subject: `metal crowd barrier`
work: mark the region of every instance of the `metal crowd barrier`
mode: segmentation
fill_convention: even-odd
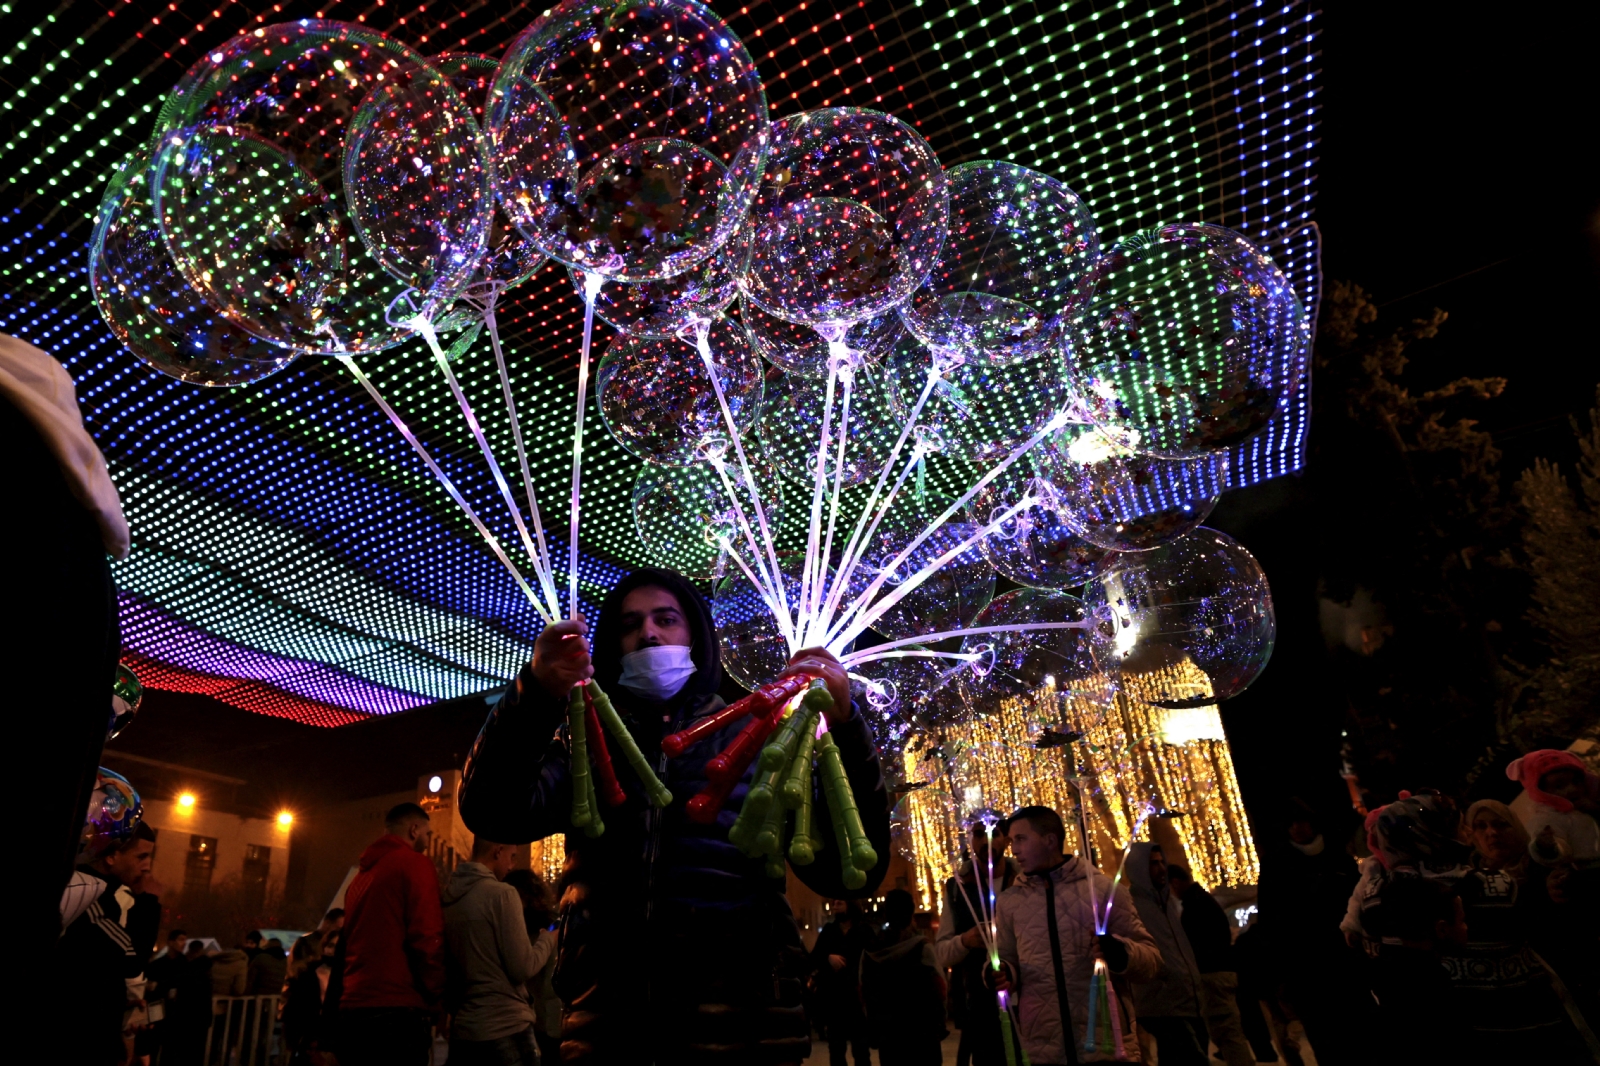
[[[209,1031],[203,1060],[204,1066],[269,1066],[274,1062],[277,1049],[276,1032],[280,995],[213,996],[213,1023]]]

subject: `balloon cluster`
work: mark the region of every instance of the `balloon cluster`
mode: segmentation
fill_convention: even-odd
[[[549,258],[565,265],[587,306],[573,441],[566,607],[574,609],[582,447],[594,317],[617,331],[596,372],[597,407],[608,431],[640,461],[632,501],[646,551],[693,576],[712,578],[725,667],[752,690],[769,681],[796,649],[827,646],[854,672],[878,721],[893,724],[950,690],[971,710],[1046,684],[1097,692],[1179,667],[1205,679],[1173,703],[1228,699],[1258,676],[1273,646],[1272,602],[1260,566],[1226,535],[1200,527],[1228,483],[1227,454],[1278,418],[1306,374],[1307,320],[1293,289],[1270,257],[1240,234],[1206,223],[1177,224],[1107,242],[1085,201],[1055,177],[997,159],[945,167],[916,130],[891,114],[835,107],[771,119],[755,62],[729,26],[696,0],[565,0],[520,33],[498,58],[453,53],[428,58],[364,26],[315,19],[251,30],[205,55],[172,91],[146,150],[111,181],[96,230],[90,279],[102,311],[125,344],[157,369],[200,384],[238,385],[273,373],[304,352],[343,359],[456,500],[543,615],[558,617],[557,575],[534,493],[494,316],[495,299]],[[427,340],[512,514],[536,581],[531,583],[355,362],[416,333]],[[520,463],[528,523],[435,334],[474,317],[489,328]],[[931,457],[971,477],[953,499],[926,489]]]

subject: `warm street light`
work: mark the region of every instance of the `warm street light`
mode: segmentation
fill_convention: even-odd
[[[186,810],[192,810],[195,806],[197,801],[195,795],[189,792],[183,792],[178,798],[178,803],[180,807]]]
[[[294,815],[289,811],[285,810],[278,813],[276,819],[277,824],[280,829],[288,830],[292,827],[294,820]]]

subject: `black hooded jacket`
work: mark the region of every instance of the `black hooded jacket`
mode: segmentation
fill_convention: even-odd
[[[709,608],[703,596],[686,578],[670,570],[638,569],[607,595],[591,633],[595,676],[674,798],[662,812],[647,806],[642,786],[613,741],[609,745],[617,776],[628,798],[621,808],[600,807],[606,832],[593,839],[570,828],[571,794],[565,700],[553,700],[525,667],[520,700],[514,683],[492,711],[466,762],[460,796],[461,815],[472,832],[499,842],[520,843],[565,832],[570,877],[635,914],[667,910],[731,910],[763,906],[783,891],[784,882],[766,878],[761,860],[746,857],[726,838],[750,784],[750,772],[736,785],[715,823],[705,826],[687,819],[685,802],[706,787],[705,761],[726,747],[749,720],[739,721],[671,760],[660,751],[660,738],[723,706],[717,695],[723,677]],[[665,702],[645,699],[621,688],[620,610],[626,594],[649,585],[673,592],[693,633],[692,659],[698,669],[678,694]],[[861,889],[847,890],[841,882],[836,846],[830,840],[812,864],[794,868],[801,881],[826,898],[870,897],[882,880],[890,856],[889,801],[867,724],[860,713],[832,729],[869,837],[880,858]],[[815,825],[830,830],[832,824],[819,781],[814,781]]]

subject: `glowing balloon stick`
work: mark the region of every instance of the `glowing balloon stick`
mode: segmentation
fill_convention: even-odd
[[[574,426],[572,482],[569,516],[570,516],[568,573],[569,615],[575,620],[579,614],[578,591],[578,549],[582,452],[584,423],[588,386],[590,358],[596,298],[604,283],[604,276],[592,271],[584,271],[585,318],[580,353],[578,387]]]
[[[806,552],[802,567],[802,579],[796,624],[797,631],[803,634],[808,633],[813,572],[817,567],[821,533],[821,507],[826,475],[826,456],[831,437],[833,406],[840,365],[830,357],[822,422],[813,477],[813,490]]]
[[[874,516],[873,510],[878,501],[889,473],[916,424],[917,419],[943,372],[938,362],[931,366],[923,389],[912,409],[896,442],[880,471],[872,492],[857,521],[851,537],[844,551],[837,579],[824,607],[824,617],[831,620],[872,535],[916,461],[921,458],[920,445],[910,462],[898,477],[883,505]],[[870,528],[866,525],[872,515]]]
[[[840,664],[850,667],[888,658],[900,657],[905,654],[894,650],[912,644],[934,643],[951,638],[992,633],[1041,631],[1053,629],[1088,629],[1094,627],[1095,619],[1086,619],[1081,621],[1063,622],[1035,622],[957,629],[899,639],[840,656]],[[967,661],[976,661],[982,655],[975,653],[939,652],[925,652],[919,657],[938,658]]]
[[[817,586],[813,589],[813,601],[807,614],[815,630],[822,608],[822,594],[828,561],[831,557],[839,505],[843,488],[842,481],[844,464],[849,435],[849,415],[853,389],[854,369],[847,366],[840,371],[844,387],[838,434],[839,440],[833,475],[833,481],[826,535],[819,558]],[[836,574],[834,584],[836,590],[842,578],[842,574]],[[806,636],[808,644],[813,633],[808,632]]]
[[[426,318],[419,316],[410,323],[425,338],[433,353],[436,362],[460,408],[467,424],[487,463],[504,502],[511,514],[526,552],[533,559],[535,572],[550,597],[552,614],[559,614],[559,608],[546,574],[547,564],[538,551],[523,519],[520,508],[514,499],[509,485],[482,430],[479,422],[453,371],[448,358],[440,346],[433,326]],[[507,399],[510,404],[510,393],[507,389]]]
[[[948,563],[975,547],[986,537],[992,535],[1018,514],[1036,504],[1036,498],[1028,495],[965,538],[959,543],[923,566],[903,581],[895,591],[859,611],[855,619],[838,639],[841,645],[848,644],[903,598],[913,592],[926,580]],[[884,578],[903,562],[907,553],[903,551],[874,581],[874,586],[880,588]],[[913,541],[913,547],[927,539],[933,527],[929,527]]]
[[[408,441],[430,471],[464,512],[470,521],[508,571],[534,607],[547,622],[554,621],[546,606],[542,603],[514,565],[496,537],[491,533],[445,472],[440,468],[424,446],[382,396],[350,355],[338,355],[337,359],[344,364],[403,436]]]
[[[1124,872],[1128,855],[1134,842],[1147,819],[1155,812],[1156,808],[1147,802],[1142,807],[1130,831],[1128,840],[1123,849],[1121,861],[1106,900],[1104,912],[1095,914],[1096,931],[1097,935],[1105,935],[1111,909],[1114,901],[1114,894]]]
[[[713,359],[709,344],[710,318],[702,318],[695,321],[696,345],[711,381],[743,474],[747,491],[761,530],[766,549],[766,562],[770,562],[772,591],[776,592],[778,601],[783,608],[780,618],[787,619],[789,614],[786,594],[766,513],[761,503],[758,487],[751,470],[741,435],[735,423]],[[730,493],[730,498],[738,508],[741,519],[748,525],[736,494]],[[756,561],[765,574],[767,570],[760,552],[756,552]]]
[[[737,512],[740,526],[752,551],[752,557],[763,572],[759,577],[754,573],[725,536],[718,539],[721,547],[740,568],[771,611],[784,639],[792,643],[795,636],[787,607],[777,599],[773,587],[774,583],[768,578],[762,555],[756,542],[747,517],[739,501],[736,489],[726,471],[726,465],[720,457],[712,457],[709,461],[721,477],[724,487]]]
[[[488,291],[483,303],[483,317],[490,339],[506,403],[510,426],[537,541],[536,569],[553,615],[559,615],[559,600],[554,584],[551,557],[533,484],[525,446],[497,326],[496,305],[501,287],[497,282]]]
[[[829,635],[829,644],[833,643],[837,633],[852,616],[872,601],[884,583],[931,534],[1006,470],[1041,441],[1067,424],[1069,416],[1067,411],[1062,410],[1052,417],[1046,425],[1017,447],[970,488],[909,544],[881,571],[834,625]],[[850,625],[850,636],[837,642],[841,648],[878,618],[886,608],[880,603],[865,624],[858,622]],[[949,560],[944,559],[925,571],[936,570]]]

